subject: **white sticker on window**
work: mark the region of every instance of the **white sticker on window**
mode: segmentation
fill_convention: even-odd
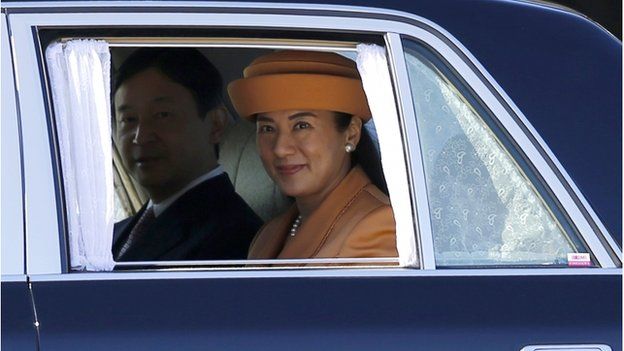
[[[568,253],[567,256],[568,262],[568,266],[571,267],[586,267],[591,266],[591,262],[590,255],[589,253]]]

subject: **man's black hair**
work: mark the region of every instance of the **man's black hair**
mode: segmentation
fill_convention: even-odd
[[[190,91],[195,101],[199,117],[203,119],[209,111],[221,104],[223,100],[223,79],[215,66],[202,54],[198,50],[191,48],[139,48],[126,59],[115,74],[112,81],[111,103],[114,112],[114,97],[116,92],[123,83],[137,74],[154,67],[174,82],[183,86]],[[114,132],[116,129],[116,118],[113,112],[112,126]],[[215,144],[214,148],[216,156],[219,157],[219,145]]]
[[[188,89],[193,95],[200,118],[204,118],[207,112],[219,105],[222,101],[223,80],[218,70],[206,57],[197,50],[192,48],[140,48],[132,53],[123,63],[113,78],[112,97],[124,82],[139,73],[151,68],[155,68],[170,79]]]

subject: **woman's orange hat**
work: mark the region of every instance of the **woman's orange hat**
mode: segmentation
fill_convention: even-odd
[[[228,92],[234,107],[241,117],[251,119],[259,113],[287,110],[324,110],[348,113],[367,121],[372,117],[355,62],[336,53],[288,50],[276,52],[262,56],[253,61],[243,72],[244,78],[231,82],[228,86]]]

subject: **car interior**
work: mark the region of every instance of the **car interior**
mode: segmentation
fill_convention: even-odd
[[[282,194],[265,172],[255,148],[255,125],[237,117],[224,89],[223,93],[224,101],[230,115],[230,122],[219,148],[219,160],[228,174],[237,191],[241,196],[263,220],[267,220],[282,212],[292,202]],[[200,51],[219,69],[226,84],[240,76],[243,69],[256,57],[270,51],[261,49],[233,49],[201,48]],[[140,188],[131,179],[117,157],[115,164],[117,186],[116,187],[117,205],[123,207],[123,211],[116,211],[119,220],[135,213],[146,199]],[[113,70],[118,67],[135,48],[111,48]]]
[[[204,48],[197,48],[206,57],[219,69],[224,81],[224,103],[230,115],[230,121],[219,147],[219,162],[224,168],[234,185],[236,191],[262,219],[266,221],[285,211],[292,202],[291,198],[285,197],[266,173],[256,150],[255,140],[256,128],[254,124],[240,118],[233,108],[225,89],[228,83],[242,76],[243,69],[257,57],[269,53],[273,49],[255,48]],[[140,188],[127,173],[122,164],[115,146],[114,170],[115,168],[116,221],[136,213],[147,199]],[[112,71],[120,66],[127,57],[134,51],[137,47],[125,47],[119,48],[111,47]],[[345,51],[336,51],[354,60],[354,53]],[[366,127],[374,133],[374,128],[372,124]]]

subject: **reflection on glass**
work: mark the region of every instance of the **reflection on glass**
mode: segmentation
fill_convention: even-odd
[[[450,83],[431,65],[416,53],[408,53],[406,59],[423,155],[434,239],[435,257],[438,265],[485,265],[566,264],[567,253],[575,252],[563,229],[521,169],[481,118],[454,86]]]

